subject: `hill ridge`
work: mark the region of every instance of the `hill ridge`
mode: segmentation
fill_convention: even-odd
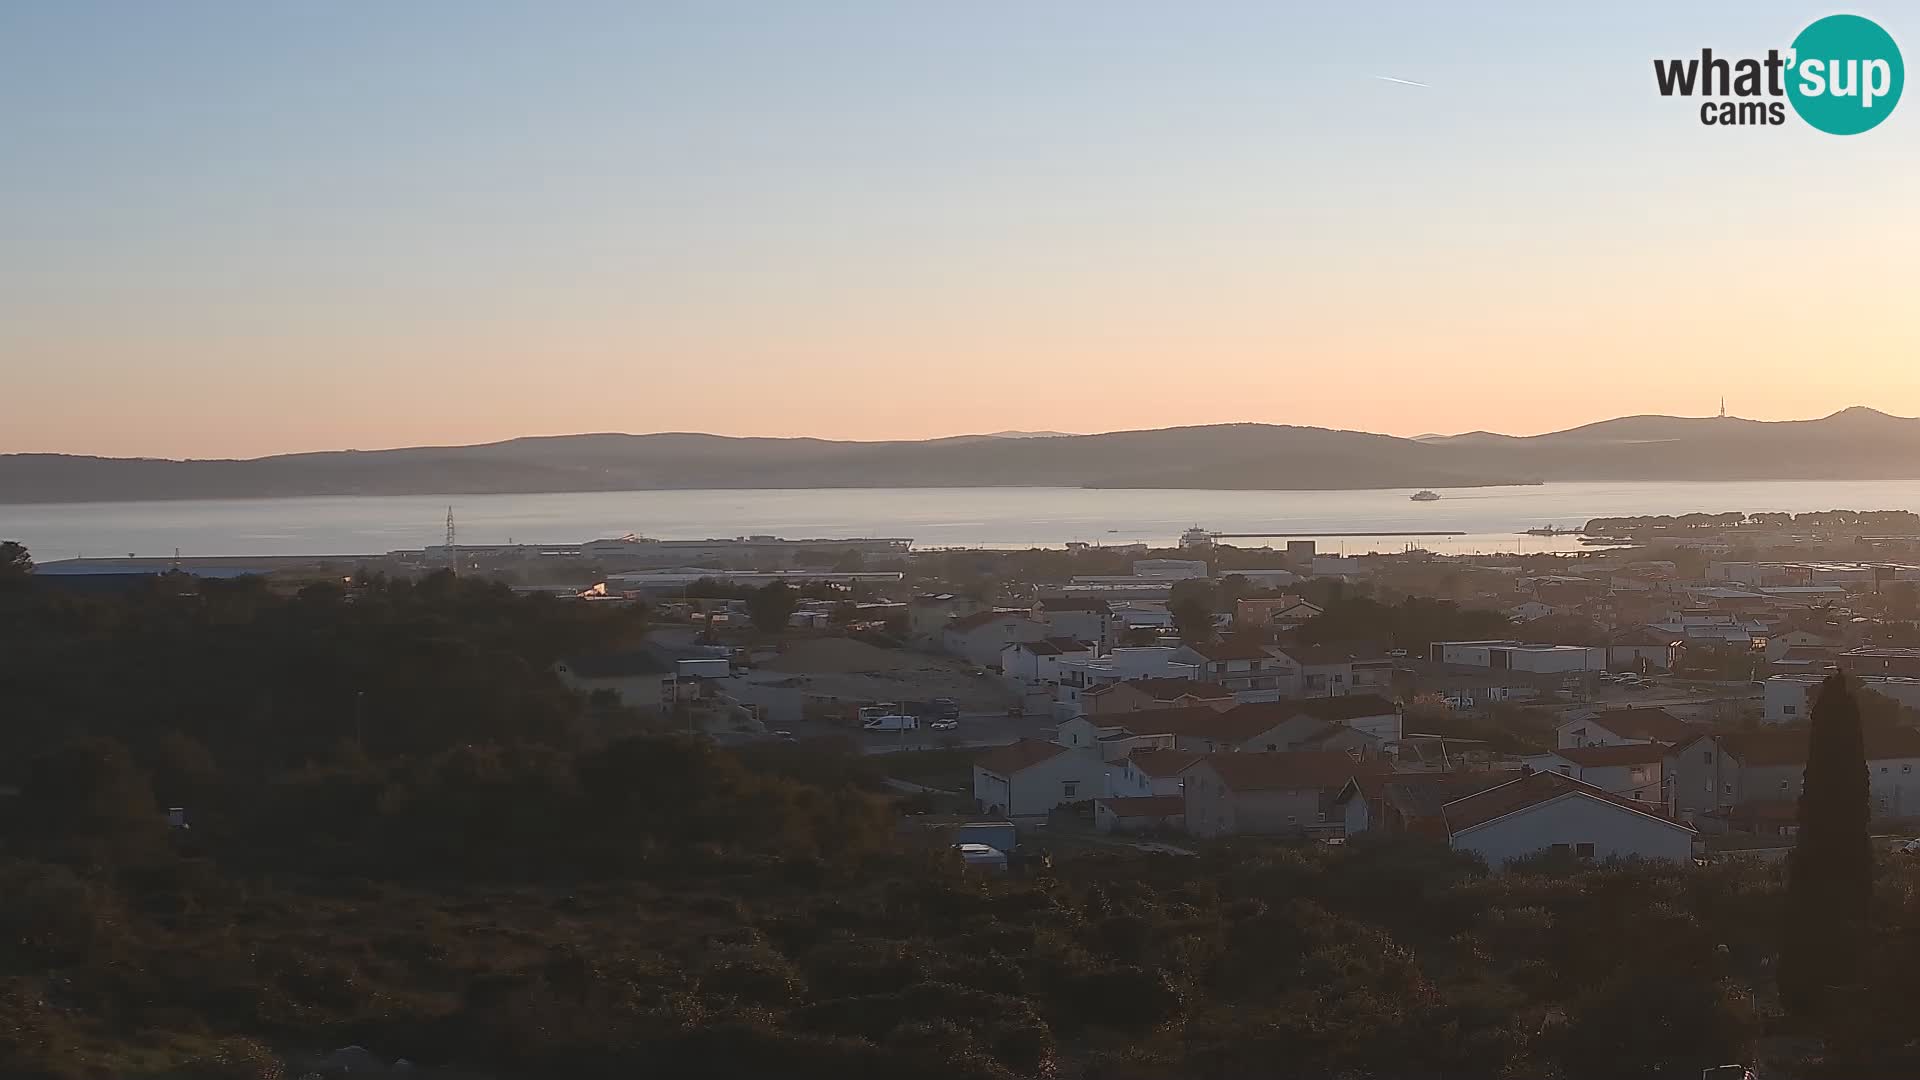
[[[1920,477],[1920,421],[1855,405],[1815,419],[1778,421],[1640,414],[1529,436],[1482,432],[1412,438],[1314,426],[1244,422],[1031,437],[967,435],[921,440],[862,441],[677,432],[532,435],[478,444],[303,452],[252,458],[167,459],[24,453],[0,455],[0,503],[355,495],[473,494],[719,488],[1048,486],[1243,489],[1446,488],[1580,480],[1887,479]]]

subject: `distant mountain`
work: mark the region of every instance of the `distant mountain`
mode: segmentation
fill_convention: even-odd
[[[1071,437],[1073,433],[1054,431],[1034,431],[1009,430],[991,433],[985,437],[992,438],[1019,439]]]
[[[1579,480],[1920,478],[1920,421],[1855,407],[1818,420],[1769,423],[1730,418],[1626,417],[1527,438],[1481,432],[1416,439],[1309,427],[1233,424],[1080,435],[1014,432],[918,441],[854,442],[799,438],[736,438],[693,433],[601,434],[522,438],[484,445],[309,453],[244,460],[123,459],[47,454],[0,455],[0,503],[334,495],[504,493],[705,488],[1048,486],[1252,489],[1439,488]]]
[[[1524,462],[1541,480],[1891,479],[1920,477],[1920,420],[1893,416],[1858,405],[1815,420],[1764,422],[1728,417],[1688,418],[1652,415],[1624,417],[1526,438],[1476,432],[1430,441],[1426,445],[1456,454],[1468,467],[1487,468]]]

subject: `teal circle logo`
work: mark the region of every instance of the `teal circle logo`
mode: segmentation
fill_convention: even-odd
[[[1829,134],[1850,135],[1868,131],[1884,120],[1898,103],[1904,84],[1904,67],[1900,52],[1890,35],[1875,22],[1860,16],[1844,14],[1821,18],[1805,28],[1792,43],[1793,55],[1786,91],[1793,108],[1810,125]]]

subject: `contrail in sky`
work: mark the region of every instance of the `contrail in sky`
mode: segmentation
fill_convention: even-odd
[[[1374,78],[1381,81],[1398,84],[1424,88],[1431,88],[1429,84],[1423,82],[1383,75],[1375,75]]]

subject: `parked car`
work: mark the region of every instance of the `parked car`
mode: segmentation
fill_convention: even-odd
[[[938,731],[946,731],[958,729],[959,724],[956,719],[948,718],[941,718],[931,722],[929,726],[931,730]]]
[[[958,719],[960,715],[960,709],[956,700],[949,697],[938,697],[933,699],[931,703],[937,716],[943,719]]]

